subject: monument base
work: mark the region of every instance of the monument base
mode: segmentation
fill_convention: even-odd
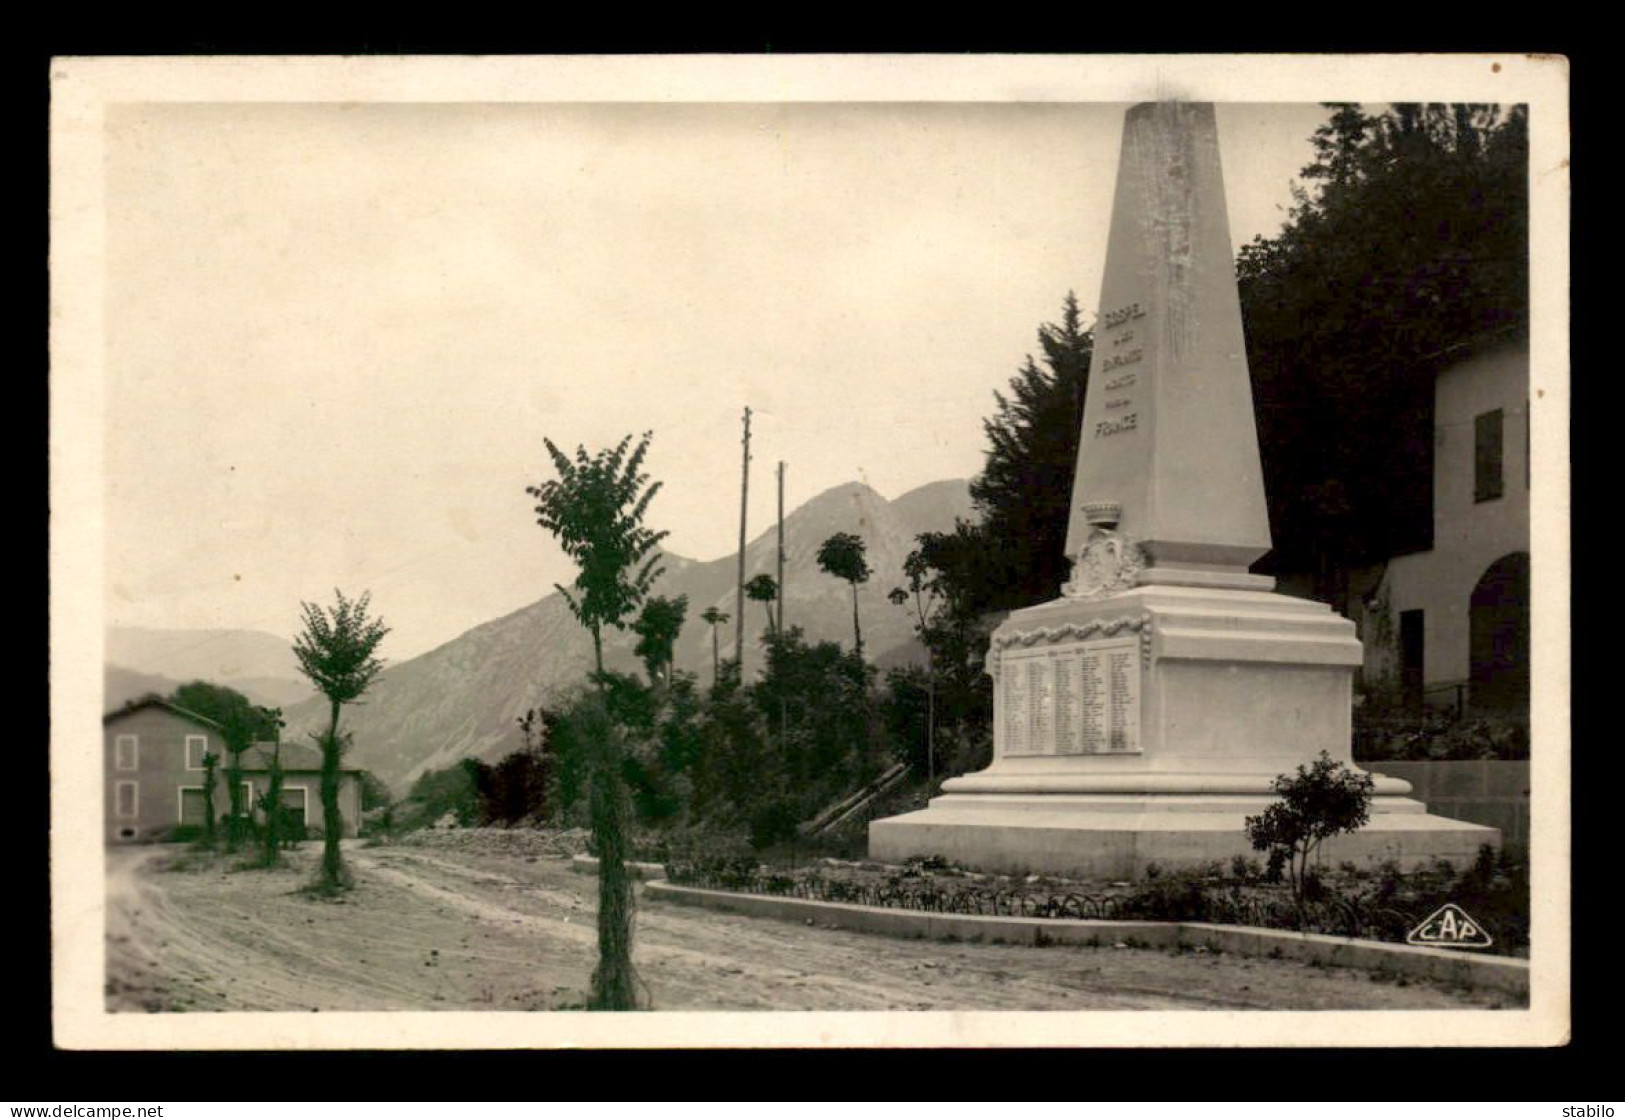
[[[1037,795],[950,794],[934,799],[927,809],[871,823],[869,833],[869,858],[898,863],[915,856],[939,855],[959,865],[1002,874],[1040,873],[1083,878],[1131,879],[1143,877],[1149,864],[1170,870],[1232,860],[1236,856],[1262,860],[1245,837],[1244,818],[1261,812],[1274,797],[1192,793]],[[1445,858],[1460,867],[1470,864],[1483,844],[1500,845],[1500,830],[1428,814],[1423,803],[1403,797],[1374,797],[1369,824],[1354,834],[1327,839],[1321,850],[1322,863],[1332,867],[1347,860],[1365,868],[1391,860],[1407,870]]]
[[[988,667],[994,678],[994,762],[984,771],[951,779],[925,810],[870,823],[869,854],[884,861],[934,854],[980,870],[1132,879],[1153,863],[1168,869],[1262,856],[1248,842],[1243,823],[1277,799],[1271,783],[1324,754],[1351,767],[1351,678],[1361,652],[1351,624],[1320,603],[1271,593],[1253,582],[1240,586],[1160,580],[1094,599],[1062,599],[1014,613],[992,636]],[[1483,844],[1500,845],[1498,829],[1430,815],[1405,781],[1376,775],[1369,823],[1357,832],[1325,841],[1322,860],[1372,865],[1391,860],[1408,869],[1440,858],[1469,863]]]

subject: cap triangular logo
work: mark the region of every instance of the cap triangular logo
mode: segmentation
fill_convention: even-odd
[[[1493,939],[1484,927],[1454,903],[1447,903],[1439,908],[1410,932],[1406,939],[1408,944],[1441,947],[1477,949],[1491,947]]]

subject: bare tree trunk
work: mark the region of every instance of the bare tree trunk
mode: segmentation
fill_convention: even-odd
[[[344,874],[339,843],[342,829],[342,818],[339,806],[339,769],[340,743],[338,735],[340,704],[333,700],[330,704],[331,715],[329,730],[322,743],[322,764],[321,797],[323,808],[323,832],[324,846],[321,881],[326,888],[335,889],[343,885]]]
[[[633,905],[632,882],[626,866],[628,851],[626,794],[621,778],[613,728],[605,724],[592,782],[590,814],[599,859],[598,926],[599,961],[592,978],[592,1010],[637,1010],[637,978],[632,965]]]
[[[859,620],[857,589],[857,583],[852,581],[852,595],[855,641],[855,650],[860,662],[862,659],[862,650],[863,650]]]
[[[784,625],[785,582],[784,507],[785,462],[780,461],[778,465],[778,485],[777,594],[777,615],[775,632],[782,634]]]
[[[266,866],[274,866],[280,862],[282,773],[280,765],[280,742],[274,745],[268,776],[265,809],[266,814],[264,848],[264,862]]]
[[[735,648],[735,662],[739,667],[742,681],[743,677],[742,657],[743,649],[744,595],[746,534],[747,530],[750,426],[751,411],[748,406],[744,410],[741,502],[735,620],[736,629]]]
[[[204,843],[212,851],[216,845],[215,804],[215,780],[217,775],[218,761],[217,756],[212,753],[206,753],[204,758],[205,770],[203,794],[204,806]]]
[[[927,749],[928,773],[928,787],[933,794],[936,792],[935,778],[935,675],[933,667],[928,678]]]
[[[599,706],[588,734],[595,745],[589,809],[591,829],[598,860],[599,899],[597,916],[599,960],[592,977],[591,1010],[637,1010],[637,979],[632,963],[633,915],[634,904],[631,879],[626,866],[629,845],[627,796],[620,771],[619,739],[615,723],[607,707],[603,675],[601,632],[593,628]]]
[[[228,787],[229,809],[229,820],[226,838],[226,849],[228,853],[237,851],[242,840],[243,822],[241,752],[228,748],[228,766],[226,772]]]

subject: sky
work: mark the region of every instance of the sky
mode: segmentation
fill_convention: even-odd
[[[392,630],[384,652],[398,662],[543,596],[573,571],[535,519],[525,488],[550,476],[543,440],[592,450],[652,429],[649,469],[664,485],[648,516],[673,552],[705,561],[737,547],[742,407],[753,409],[750,536],[772,525],[775,463],[786,461],[788,509],[840,483],[861,479],[890,499],[928,482],[976,475],[984,452],[982,421],[1070,290],[1094,319],[1125,105],[1004,103],[582,104],[237,103],[113,104],[106,115],[105,621],[114,626],[257,629],[292,638],[302,601],[367,591]],[[1217,113],[1233,244],[1278,232],[1323,110],[1313,104],[1219,105]]]

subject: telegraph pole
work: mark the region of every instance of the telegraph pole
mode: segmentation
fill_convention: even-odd
[[[746,405],[743,414],[743,440],[741,504],[735,622],[736,631],[735,644],[735,663],[743,684],[743,670],[742,661],[743,645],[745,562],[750,454],[750,425],[751,409]]]
[[[785,462],[778,461],[778,518],[777,583],[778,593],[776,630],[781,636],[785,633],[784,626],[785,580],[784,507]]]

